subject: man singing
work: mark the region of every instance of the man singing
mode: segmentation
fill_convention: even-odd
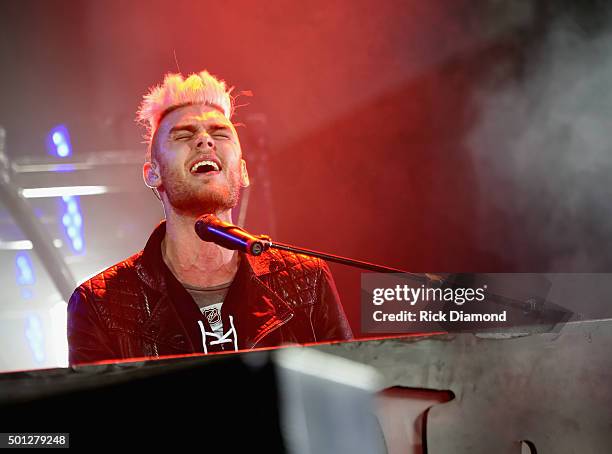
[[[68,335],[70,364],[116,359],[239,350],[288,344],[350,339],[352,334],[338,297],[328,266],[322,260],[271,249],[257,257],[222,248],[216,244],[202,241],[195,233],[194,224],[201,215],[210,213],[231,224],[231,210],[238,202],[240,189],[249,185],[249,179],[238,136],[232,122],[233,100],[225,83],[203,71],[185,78],[179,74],[168,74],[162,85],[154,87],[144,98],[137,117],[147,126],[148,149],[143,175],[146,185],[154,190],[163,204],[165,218],[152,233],[143,250],[86,281],[74,291],[68,305]]]

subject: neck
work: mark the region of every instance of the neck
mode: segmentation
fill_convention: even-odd
[[[171,210],[166,210],[166,233],[161,247],[164,260],[177,279],[184,284],[195,287],[207,287],[222,284],[231,281],[234,277],[238,268],[239,256],[237,252],[223,248],[213,243],[202,241],[195,232],[194,227],[197,217],[179,214]],[[215,214],[223,221],[232,222],[229,210]]]

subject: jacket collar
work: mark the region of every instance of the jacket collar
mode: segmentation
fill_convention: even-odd
[[[162,257],[161,248],[161,244],[165,236],[166,228],[165,221],[162,221],[153,231],[139,257],[135,261],[135,265],[136,271],[141,280],[151,288],[161,293],[167,293],[166,280],[164,274],[165,264]]]

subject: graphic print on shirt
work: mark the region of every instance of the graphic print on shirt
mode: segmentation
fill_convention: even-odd
[[[211,331],[207,331],[202,320],[198,321],[202,337],[202,342],[204,353],[208,353],[212,351],[238,350],[238,343],[237,332],[235,328],[233,316],[229,315],[229,326],[226,332],[224,332],[223,321],[221,314],[222,303],[219,303],[201,308],[201,312],[205,316],[207,323]]]
[[[223,324],[221,316],[221,308],[222,304],[221,303],[215,304],[202,308],[201,310],[209,324],[214,332],[218,333],[223,334]]]

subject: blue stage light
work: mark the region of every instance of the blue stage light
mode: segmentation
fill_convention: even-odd
[[[57,148],[57,152],[58,156],[63,157],[69,156],[70,152],[68,145],[64,143],[61,143]]]
[[[83,218],[79,208],[79,196],[65,196],[62,196],[59,220],[63,226],[65,234],[68,238],[73,251],[80,254],[84,253],[83,222]],[[68,130],[65,125],[56,125],[49,133],[47,141],[47,145],[50,153],[55,156],[62,158],[70,156],[72,151]]]
[[[59,132],[54,132],[52,135],[52,140],[55,145],[59,145],[65,142],[64,136]]]
[[[78,213],[78,207],[74,199],[72,199],[68,201],[67,205],[68,213],[70,213],[72,215]]]
[[[80,252],[83,250],[83,242],[81,238],[79,237],[77,237],[73,239],[72,244],[74,250]]]
[[[71,246],[73,251],[80,254],[84,253],[83,222],[83,217],[80,209],[78,196],[62,196],[61,222],[64,227],[64,231],[69,240],[68,242]]]
[[[26,318],[25,335],[26,339],[27,339],[34,358],[37,363],[42,363],[45,359],[44,333],[42,324],[39,317],[35,314],[31,314]]]
[[[67,128],[63,125],[58,125],[51,129],[48,136],[47,143],[47,147],[50,154],[63,158],[67,157],[71,155],[71,146],[69,134]]]
[[[15,259],[16,271],[16,278],[17,284],[21,286],[28,285],[33,285],[35,282],[35,278],[32,264],[28,254],[25,252],[21,252],[16,255]]]

